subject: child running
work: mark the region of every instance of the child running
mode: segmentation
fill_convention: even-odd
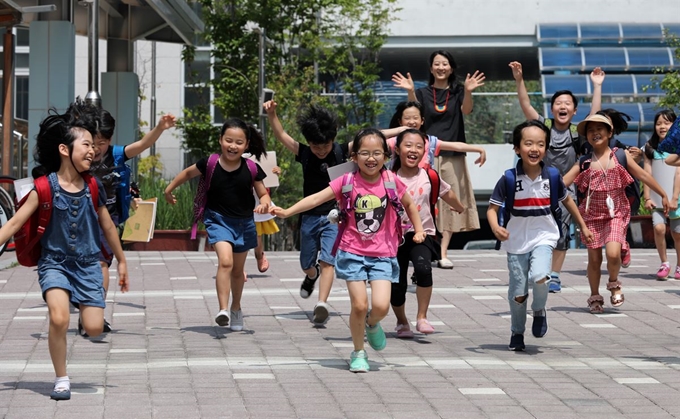
[[[354,348],[350,360],[350,372],[368,372],[370,368],[364,346],[364,330],[370,346],[378,351],[386,347],[386,336],[379,322],[388,314],[392,283],[399,282],[399,269],[396,258],[397,250],[402,238],[399,232],[401,224],[400,213],[404,209],[414,227],[413,242],[422,243],[426,238],[416,206],[406,191],[405,185],[389,171],[384,168],[385,160],[389,153],[385,137],[378,129],[369,128],[360,131],[354,139],[350,157],[358,166],[358,171],[337,178],[330,182],[330,186],[315,194],[306,197],[288,209],[273,208],[271,212],[284,219],[334,199],[339,202],[343,213],[344,230],[338,238],[335,269],[337,277],[346,281],[351,302],[350,327]],[[371,284],[371,311],[368,310],[366,280]]]
[[[244,322],[241,301],[245,281],[244,268],[246,258],[249,250],[257,247],[257,234],[254,219],[254,213],[264,214],[268,212],[271,201],[262,181],[267,175],[256,162],[256,174],[252,173],[243,154],[248,151],[258,159],[265,153],[265,145],[259,132],[252,126],[237,118],[230,118],[225,121],[221,129],[219,141],[221,152],[207,189],[207,201],[203,219],[209,242],[214,248],[218,258],[218,267],[216,277],[216,290],[220,309],[214,320],[220,326],[230,326],[231,331],[241,331],[244,327]],[[184,170],[175,177],[165,189],[165,198],[168,203],[175,204],[176,200],[171,191],[189,180],[206,174],[210,157],[204,157],[195,164]],[[260,200],[260,204],[256,206],[253,188]],[[231,307],[228,306],[230,290],[232,295]]]
[[[670,208],[668,216],[676,254],[676,263],[673,279],[680,279],[680,211],[678,207],[680,203],[680,167],[668,166],[664,160],[669,157],[669,153],[657,151],[659,143],[664,140],[668,131],[672,124],[677,118],[676,114],[671,110],[662,110],[654,116],[654,132],[644,148],[644,170],[655,178],[664,189],[667,195],[671,197],[669,204]],[[659,195],[653,193],[647,187],[643,191],[645,208],[651,212],[654,229],[654,238],[657,251],[661,261],[661,265],[658,269],[656,274],[657,280],[667,280],[671,271],[671,266],[668,260],[666,246],[666,217],[658,208],[661,203]]]
[[[550,130],[539,120],[530,120],[517,125],[513,131],[513,148],[520,158],[514,171],[514,181],[508,182],[506,172],[496,184],[490,199],[487,217],[492,231],[501,244],[501,248],[507,252],[509,279],[508,299],[511,313],[511,337],[508,349],[512,351],[521,351],[525,350],[524,333],[526,324],[528,291],[531,283],[533,294],[532,308],[533,312],[532,334],[538,338],[544,337],[548,329],[546,306],[549,291],[548,286],[551,274],[552,252],[560,237],[558,222],[560,214],[557,206],[553,207],[552,202],[560,202],[571,214],[581,228],[585,243],[592,241],[592,234],[586,226],[556,169],[545,165],[543,160],[550,145]],[[504,208],[504,225],[499,225],[498,216],[503,204],[510,205],[508,196],[513,196],[511,208]],[[508,190],[506,183],[512,183],[514,192]],[[555,176],[550,176],[553,169]],[[558,184],[552,184],[554,179]]]
[[[570,186],[573,182],[584,198],[580,200],[579,210],[589,230],[593,232],[593,239],[585,242],[588,249],[588,261],[587,272],[591,295],[587,301],[590,312],[594,314],[604,313],[604,299],[599,293],[602,259],[602,247],[605,247],[609,277],[606,288],[611,292],[610,301],[613,307],[622,306],[625,298],[622,292],[622,285],[618,278],[621,265],[621,250],[626,238],[626,232],[630,219],[630,205],[625,193],[626,186],[633,182],[634,176],[662,197],[664,213],[668,213],[669,206],[666,194],[650,174],[646,172],[626,152],[627,170],[619,163],[614,151],[608,145],[618,126],[626,122],[620,115],[610,112],[608,116],[601,113],[590,115],[577,125],[578,133],[587,137],[588,142],[592,147],[592,152],[582,157],[564,177],[565,184]]]
[[[416,128],[410,128],[397,135],[392,169],[406,186],[407,194],[411,196],[418,211],[426,236],[423,242],[414,242],[415,233],[411,227],[403,228],[406,232],[403,244],[398,248],[397,257],[399,268],[399,283],[392,283],[391,302],[392,308],[397,318],[396,332],[398,338],[410,338],[414,336],[405,313],[405,306],[407,287],[407,275],[409,262],[412,262],[417,280],[416,296],[418,304],[416,330],[424,334],[434,333],[434,328],[427,318],[427,313],[432,293],[432,262],[439,260],[439,244],[434,239],[436,231],[434,216],[434,208],[431,202],[432,194],[444,200],[456,211],[460,213],[465,209],[448,184],[440,179],[438,174],[432,168],[424,169],[419,165],[427,152],[427,136]],[[430,176],[435,176],[437,180],[433,183]],[[438,184],[438,190],[432,190]],[[409,223],[404,218],[403,223]]]
[[[70,319],[69,303],[79,308],[83,326],[88,335],[97,336],[103,331],[105,302],[102,271],[99,265],[100,243],[100,226],[118,262],[119,285],[122,292],[127,292],[129,283],[126,261],[115,226],[107,210],[105,192],[98,180],[98,204],[95,208],[87,181],[95,153],[93,138],[97,131],[96,113],[88,105],[78,102],[70,106],[68,113],[58,114],[55,109],[41,122],[35,148],[35,160],[38,165],[33,171],[34,179],[46,174],[52,194],[52,211],[50,222],[41,238],[42,254],[38,262],[38,277],[43,297],[48,306],[49,322],[48,346],[56,377],[50,397],[55,400],[67,400],[71,398],[70,381],[66,369],[67,343],[66,337]],[[21,228],[39,207],[38,195],[34,188],[16,213],[0,230],[0,242],[4,243]]]
[[[111,144],[115,128],[115,120],[107,110],[93,108],[99,120],[97,133],[94,140],[96,151],[91,172],[102,182],[107,198],[106,205],[112,220],[118,229],[121,222],[123,211],[122,205],[129,205],[129,202],[121,202],[117,191],[121,181],[121,172],[123,163],[117,165]],[[160,137],[164,131],[175,126],[176,117],[171,114],[162,115],[156,127],[148,132],[142,139],[124,146],[123,151],[123,162],[133,158],[152,146]],[[104,251],[100,256],[100,264],[103,272],[105,297],[109,286],[109,270],[113,257],[109,243],[102,230],[101,237]],[[104,333],[111,332],[111,326],[105,318],[104,323]],[[79,323],[78,332],[84,337],[88,337]]]
[[[435,167],[434,157],[438,157],[441,151],[470,152],[479,153],[479,157],[475,160],[475,164],[483,165],[486,160],[486,151],[482,147],[461,142],[455,141],[444,141],[434,136],[428,135],[425,138],[425,152],[419,166],[423,168],[431,167]],[[412,128],[425,133],[424,127],[423,106],[420,102],[414,101],[405,101],[398,104],[390,122],[389,128],[394,129],[400,127]],[[395,150],[396,137],[386,139],[391,152]]]

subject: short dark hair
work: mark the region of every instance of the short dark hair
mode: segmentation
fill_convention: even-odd
[[[573,101],[575,109],[576,108],[578,107],[578,98],[569,90],[560,90],[555,92],[551,98],[551,109],[558,97],[564,95],[570,95]]]
[[[99,118],[100,122],[99,125],[98,134],[106,140],[110,140],[113,136],[115,128],[115,120],[109,112],[105,110],[101,109],[99,114]]]
[[[546,151],[549,147],[550,141],[550,130],[545,124],[538,120],[528,120],[521,123],[514,128],[513,133],[513,145],[514,149],[518,149],[520,146],[522,138],[522,133],[525,128],[534,127],[539,128],[544,131],[546,138]]]
[[[301,132],[308,144],[316,144],[320,145],[327,144],[334,141],[337,135],[338,127],[338,121],[336,115],[326,108],[316,105],[310,105],[308,109],[303,112],[297,119],[298,124]]]
[[[441,55],[447,59],[452,70],[452,72],[448,79],[449,86],[452,90],[457,83],[455,72],[457,65],[451,53],[447,51],[443,50],[436,50],[431,54],[429,58],[429,62],[430,68],[432,67],[434,60],[437,55]],[[434,76],[430,71],[428,85],[434,85]]]

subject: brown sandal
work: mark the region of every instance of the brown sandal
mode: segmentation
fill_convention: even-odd
[[[599,295],[592,295],[587,301],[588,306],[591,314],[602,314],[604,311],[603,304],[604,306],[604,300],[602,296],[598,294]]]
[[[610,298],[610,301],[613,307],[620,307],[625,301],[625,297],[623,293],[615,294],[613,292]],[[620,281],[616,280],[612,281],[611,280],[607,282],[607,290],[612,291],[617,290],[621,290],[622,285]]]

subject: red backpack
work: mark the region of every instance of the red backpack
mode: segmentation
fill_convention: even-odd
[[[38,195],[39,203],[37,210],[33,213],[21,228],[14,236],[17,260],[20,265],[28,267],[36,266],[41,256],[42,250],[40,240],[50,222],[52,210],[52,196],[50,184],[47,176],[42,176],[34,180],[35,189]],[[98,206],[98,185],[95,177],[84,173],[82,176],[89,188],[93,204],[96,212]],[[26,195],[19,203],[17,208],[20,208],[26,201],[29,195]]]
[[[209,189],[212,177],[221,155],[214,153],[209,156],[206,166],[206,171],[205,175],[201,176],[197,189],[196,195],[194,199],[194,204],[193,211],[194,219],[191,231],[191,240],[195,240],[197,236],[197,232],[198,222],[203,220],[204,213],[207,203],[207,193]],[[256,163],[247,158],[245,160],[252,177],[253,185],[258,172]]]

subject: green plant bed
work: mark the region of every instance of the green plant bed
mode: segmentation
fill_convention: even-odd
[[[141,195],[143,199],[148,199],[154,197],[158,197],[155,230],[185,230],[190,229],[193,221],[193,202],[196,191],[195,182],[188,182],[175,189],[173,193],[177,201],[176,205],[171,205],[167,203],[164,197],[164,192],[169,182],[157,176],[152,177],[140,177],[139,186]]]

